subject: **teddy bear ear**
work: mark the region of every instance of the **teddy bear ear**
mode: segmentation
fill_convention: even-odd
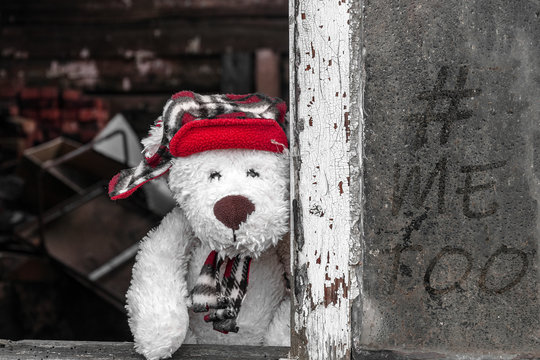
[[[145,157],[150,158],[155,155],[159,148],[162,143],[163,135],[164,133],[162,117],[160,115],[156,120],[152,126],[147,137],[142,139],[141,142],[144,148],[143,151]]]

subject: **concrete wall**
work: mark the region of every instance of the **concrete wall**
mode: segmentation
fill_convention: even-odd
[[[414,1],[368,0],[364,3],[363,32],[357,34],[365,50],[365,99],[364,160],[365,168],[364,247],[361,294],[354,305],[353,346],[357,353],[362,349],[408,349],[449,352],[471,352],[540,353],[538,254],[540,234],[540,53],[539,2],[520,0],[511,1],[487,0]]]

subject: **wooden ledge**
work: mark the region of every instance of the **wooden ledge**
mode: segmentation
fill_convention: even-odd
[[[49,359],[61,360],[66,359],[74,360],[81,359],[104,360],[118,359],[127,360],[144,360],[144,357],[136,353],[131,342],[102,342],[68,341],[29,340],[13,341],[0,339],[0,359],[4,360]],[[175,353],[171,359],[176,360],[192,359],[207,360],[251,360],[264,359],[269,360],[288,359],[289,347],[232,346],[212,345],[191,345],[185,344]]]

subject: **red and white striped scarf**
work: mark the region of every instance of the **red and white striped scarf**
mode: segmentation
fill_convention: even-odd
[[[203,318],[207,322],[213,322],[213,329],[226,334],[229,332],[238,332],[238,327],[236,321],[243,300],[245,295],[248,283],[251,258],[247,256],[238,256],[227,259],[226,266],[224,272],[220,271],[224,260],[220,258],[216,251],[212,251],[207,258],[202,268],[194,288],[191,293],[192,299],[192,310],[195,312],[211,312]]]

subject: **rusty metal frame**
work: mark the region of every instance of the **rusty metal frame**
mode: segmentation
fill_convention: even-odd
[[[124,164],[128,164],[129,160],[129,155],[128,151],[127,138],[125,131],[118,129],[97,140],[94,140],[56,159],[48,160],[41,165],[38,177],[38,207],[39,241],[38,247],[42,252],[46,253],[44,242],[44,233],[43,229],[44,225],[44,211],[43,180],[45,173],[49,170],[53,168],[77,157],[93,149],[94,145],[98,144],[115,136],[120,135],[122,139],[122,143],[124,155]]]
[[[95,145],[112,138],[116,136],[121,136],[124,155],[124,164],[128,165],[129,155],[127,145],[127,136],[123,130],[116,130],[101,138],[90,142],[56,159],[47,161],[43,163],[38,174],[38,203],[39,207],[37,223],[37,228],[39,243],[34,247],[34,251],[30,250],[14,251],[25,255],[46,257],[66,273],[77,280],[84,286],[90,289],[121,311],[125,311],[123,303],[107,290],[100,287],[91,279],[83,276],[59,261],[48,254],[45,244],[44,228],[45,224],[74,209],[105,192],[102,184],[90,188],[83,192],[75,201],[69,200],[47,212],[44,211],[43,180],[45,173],[49,170],[77,157],[93,149]],[[13,252],[10,249],[2,252]],[[115,268],[121,264],[116,264]],[[109,271],[113,271],[112,267]]]
[[[78,281],[79,283],[88,288],[107,301],[120,311],[125,312],[123,301],[115,296],[107,290],[97,285],[94,281],[74,270],[49,254],[40,237],[40,241],[37,245],[31,244],[35,250],[22,253],[31,256],[37,256],[45,258],[51,261],[54,265],[59,267],[62,271]],[[37,231],[39,239],[39,233],[46,224],[79,207],[91,200],[105,193],[102,183],[88,189],[84,194],[68,200],[60,204],[49,211],[42,214],[42,223],[36,220],[29,224],[22,225],[27,227],[29,231]],[[9,250],[4,252],[12,253],[13,251]]]

